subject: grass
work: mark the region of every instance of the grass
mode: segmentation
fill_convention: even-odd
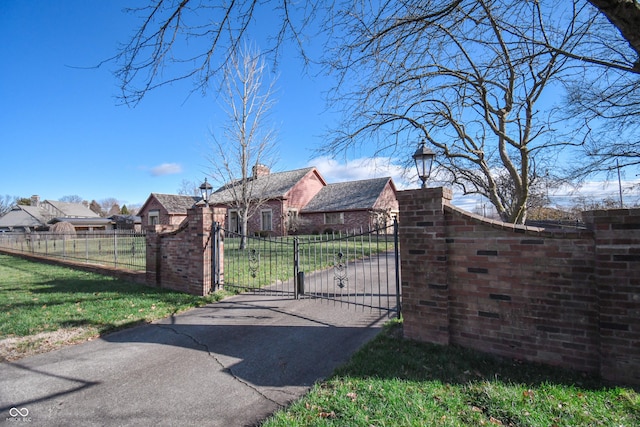
[[[14,358],[31,352],[44,340],[50,339],[48,333],[56,332],[65,341],[76,341],[136,324],[161,318],[223,298],[220,292],[204,298],[162,289],[148,287],[110,277],[64,267],[32,262],[16,257],[0,254],[0,341],[7,340],[13,343],[10,351]],[[75,331],[70,338],[64,331]],[[20,337],[37,337],[33,339],[20,339]]]
[[[292,426],[499,426],[640,426],[640,396],[634,389],[607,386],[595,378],[579,373],[519,361],[499,359],[472,351],[450,346],[446,347],[409,341],[401,338],[401,323],[396,322],[386,327],[384,332],[354,355],[350,362],[338,370],[329,380],[315,385],[308,395],[265,421],[263,427]]]

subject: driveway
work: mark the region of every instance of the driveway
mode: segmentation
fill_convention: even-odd
[[[284,299],[254,295],[241,295],[150,324],[121,331],[86,343],[0,365],[0,424],[23,425],[21,421],[30,421],[30,425],[65,426],[75,425],[160,426],[193,425],[216,426],[241,426],[254,425],[278,409],[303,395],[313,383],[328,376],[360,347],[378,333],[387,316],[361,308],[348,310],[339,303]]]

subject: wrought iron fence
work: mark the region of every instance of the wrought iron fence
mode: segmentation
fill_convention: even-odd
[[[332,301],[359,307],[399,313],[400,305],[397,229],[395,225],[372,230],[358,230],[317,235],[278,237],[243,237],[236,233],[224,230],[224,239],[213,239],[224,242],[224,288],[274,295],[286,295],[296,298],[310,298]]]
[[[110,230],[101,231],[66,233],[42,232],[18,233],[0,233],[0,247],[11,251],[92,264],[142,271],[146,269],[146,244],[145,233],[128,230]]]

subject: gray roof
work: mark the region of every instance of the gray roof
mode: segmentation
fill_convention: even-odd
[[[196,203],[202,199],[201,197],[197,196],[179,195],[155,193],[151,193],[158,201],[167,211],[170,214],[186,214],[187,209],[192,208]]]
[[[37,206],[16,205],[6,214],[0,218],[0,227],[5,228],[22,228],[27,227],[32,228],[45,227],[47,222],[54,217],[76,218],[87,218],[96,219],[100,216],[81,203],[72,203],[46,200]]]
[[[35,227],[44,226],[46,219],[41,210],[36,207],[19,205],[12,208],[12,209],[0,218],[0,227],[4,228],[17,227]]]
[[[80,203],[73,203],[56,201],[46,200],[42,204],[48,203],[61,212],[62,212],[65,217],[97,218],[101,216],[94,212],[86,206]]]
[[[306,213],[313,212],[323,212],[372,209],[380,195],[391,178],[387,177],[366,180],[345,182],[330,184],[322,188],[318,193],[301,211]]]
[[[251,188],[251,194],[256,195],[254,198],[267,199],[275,199],[285,197],[288,192],[306,175],[316,168],[313,167],[289,171],[272,173],[266,175],[262,175],[257,178],[251,178],[249,181]],[[211,204],[227,203],[234,200],[234,189],[238,189],[241,184],[238,179],[225,185],[216,190],[211,197]]]

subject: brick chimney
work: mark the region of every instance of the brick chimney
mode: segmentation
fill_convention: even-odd
[[[256,164],[252,169],[252,174],[254,179],[259,177],[268,175],[270,174],[270,170],[268,166],[260,164]]]
[[[40,204],[40,196],[38,195],[32,195],[31,198],[31,206],[38,207]]]

